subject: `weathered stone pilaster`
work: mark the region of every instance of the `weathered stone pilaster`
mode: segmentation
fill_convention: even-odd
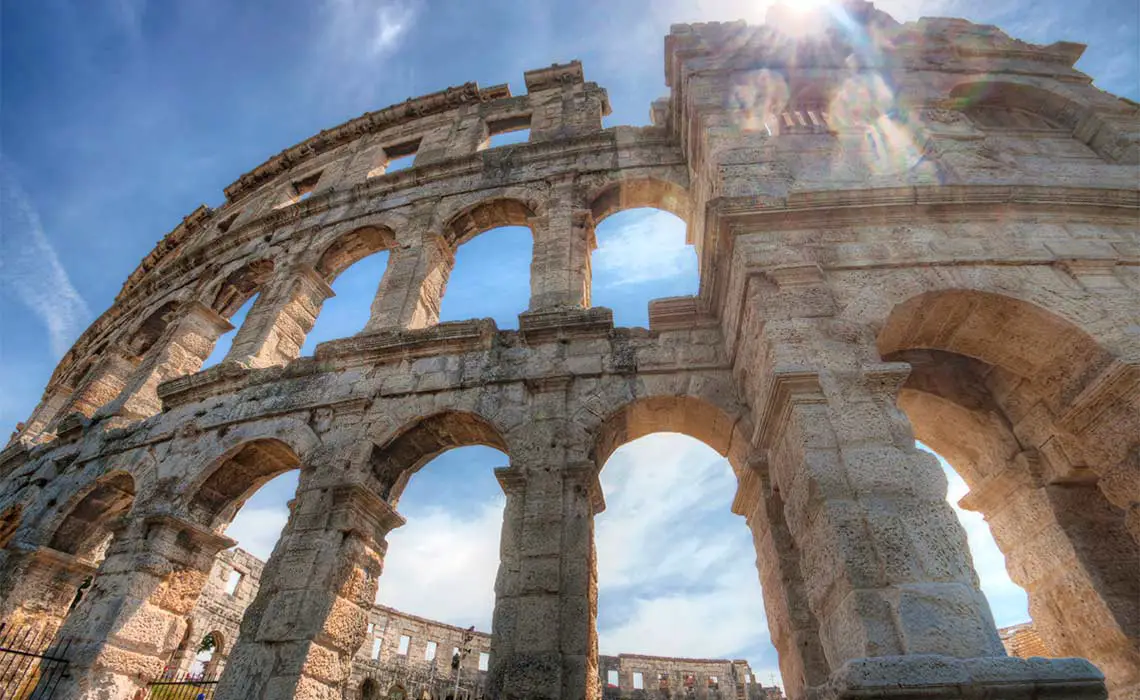
[[[1072,697],[1103,697],[1103,678],[1087,661],[1069,660],[1044,668],[1006,657],[971,562],[964,533],[945,498],[946,484],[934,457],[916,449],[908,421],[896,405],[896,395],[910,368],[902,363],[856,364],[833,347],[819,369],[774,367],[753,443],[767,454],[774,488],[779,491],[790,538],[798,552],[807,603],[819,624],[819,638],[832,675],[819,691],[834,697],[962,697],[998,682],[986,674],[1000,674],[1006,682],[1031,690],[1052,681],[1052,674],[1061,673]],[[948,682],[920,669],[934,660],[947,669]],[[774,355],[794,354],[793,348],[780,348]]]
[[[145,515],[133,519],[114,538],[89,591],[61,628],[59,637],[72,639],[69,673],[57,691],[57,696],[85,700],[133,697],[135,692],[159,676],[184,635],[189,614],[204,586],[217,552],[235,543],[193,523],[167,515]]]
[[[127,386],[141,362],[141,358],[131,355],[118,348],[110,348],[88,376],[72,394],[65,406],[59,411],[51,425],[52,429],[58,427],[59,421],[73,413],[79,413],[90,418],[101,407],[116,398]]]
[[[405,522],[384,500],[357,483],[300,491],[292,507],[289,521],[263,573],[258,594],[243,617],[239,639],[229,657],[215,696],[219,700],[273,700],[277,698],[340,698],[349,680],[353,657],[365,638],[369,610],[373,604],[386,548],[385,535]]]
[[[180,317],[147,354],[117,397],[96,412],[96,416],[121,415],[140,418],[158,413],[161,409],[161,402],[157,394],[158,385],[168,380],[196,372],[212,351],[217,338],[234,327],[225,318],[200,301],[187,304]]]
[[[365,332],[396,329],[416,329],[428,327],[438,322],[441,302],[446,284],[454,263],[454,253],[443,238],[436,233],[425,234],[422,244],[397,248],[391,252],[387,267],[373,303]]]
[[[575,205],[573,178],[567,178],[553,185],[542,216],[534,217],[529,221],[535,237],[531,269],[531,296],[529,310],[534,311],[563,307],[588,307],[590,303],[591,275],[591,252],[597,247],[591,210]]]
[[[307,335],[312,329],[324,301],[335,294],[323,277],[309,265],[299,264],[285,277],[270,284],[269,288],[260,294],[235,337],[233,344],[224,361],[237,363],[245,367],[256,368],[283,365],[298,357]]]
[[[808,688],[816,687],[826,682],[830,669],[820,641],[819,624],[808,602],[800,568],[799,551],[784,520],[783,503],[778,492],[773,492],[761,471],[766,465],[757,463],[741,477],[733,509],[744,516],[752,533],[768,622],[769,635],[778,652],[781,675],[786,693],[791,698],[801,698]]]
[[[507,496],[501,543],[501,562],[497,579],[489,685],[492,697],[505,700],[595,698],[597,691],[597,579],[592,517],[602,509],[601,493],[593,463],[554,468],[525,469],[514,467],[495,470]]]
[[[961,505],[983,513],[1004,556],[1012,580],[1027,591],[1033,624],[1053,654],[1087,658],[1105,672],[1112,693],[1140,693],[1140,633],[1137,606],[1140,596],[1140,552],[1127,531],[1123,513],[1110,505],[1093,483],[1037,484],[1025,465],[1011,465],[1011,469],[971,489]]]

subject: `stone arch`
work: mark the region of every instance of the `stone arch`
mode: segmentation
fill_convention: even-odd
[[[488,230],[506,226],[522,226],[531,227],[531,221],[536,215],[535,209],[529,204],[520,199],[507,196],[496,196],[480,201],[449,217],[443,227],[445,241],[454,249],[463,243]]]
[[[116,529],[122,526],[134,503],[136,494],[135,479],[126,471],[117,471],[103,476],[76,494],[62,511],[63,515],[52,528],[47,544],[53,549],[93,563],[101,557],[102,551]]]
[[[591,458],[600,470],[615,450],[623,444],[656,432],[672,432],[687,435],[704,443],[721,455],[733,461],[732,449],[739,418],[702,399],[683,395],[670,396],[648,396],[627,403],[606,417],[597,428]]]
[[[178,300],[168,300],[150,313],[129,332],[126,339],[126,345],[129,352],[136,356],[142,356],[154,346],[165,332],[170,323],[174,320],[181,304]]]
[[[686,187],[666,179],[655,177],[633,177],[619,179],[604,186],[590,197],[589,206],[595,226],[606,218],[620,211],[635,208],[655,208],[671,213],[691,225],[692,208],[691,197]]]
[[[359,700],[381,700],[381,689],[379,684],[375,679],[367,678],[361,683],[359,694]]]
[[[916,437],[947,458],[971,487],[961,505],[983,513],[1005,558],[1011,578],[1027,592],[1034,621],[1053,654],[1085,657],[1102,667],[1112,688],[1129,688],[1140,682],[1140,620],[1136,619],[1135,602],[1140,596],[1140,548],[1128,531],[1127,509],[1135,509],[1135,495],[1115,494],[1098,486],[1099,476],[1107,466],[1088,462],[1090,452],[1066,426],[1064,415],[1119,364],[1099,343],[1073,323],[1037,305],[999,294],[955,289],[922,293],[895,306],[877,337],[882,359],[908,362],[912,370],[899,394],[899,405],[908,415]],[[1140,438],[1136,435],[1117,435],[1125,448],[1101,449],[1101,453],[1127,453]],[[1119,403],[1122,397],[1093,395],[1087,402]]]
[[[268,437],[248,440],[228,449],[202,472],[197,485],[192,491],[187,507],[190,518],[208,528],[219,530],[226,526],[249,497],[272,478],[301,466],[301,459],[291,446],[283,440]]]
[[[1093,108],[1059,92],[1034,84],[1012,80],[969,80],[957,84],[950,90],[949,97],[957,108],[968,113],[971,109],[1001,107],[1024,112],[1039,117],[1050,126],[1066,130],[1106,160],[1123,164],[1133,164],[1140,161],[1140,151],[1134,146],[1121,148],[1119,131]]]
[[[365,225],[341,234],[324,248],[314,267],[329,285],[347,268],[369,255],[390,249],[396,245],[395,235],[388,227],[379,225]]]
[[[214,645],[211,658],[208,660],[203,669],[203,673],[206,678],[215,678],[219,667],[227,654],[226,641],[225,636],[219,629],[213,629],[204,635],[199,643],[199,647],[204,643],[207,637],[212,638]]]
[[[507,440],[492,423],[478,414],[465,411],[449,410],[428,416],[402,428],[382,445],[373,448],[370,458],[370,472],[379,485],[379,494],[394,507],[412,475],[435,457],[452,448],[474,445],[483,445],[509,453]]]
[[[271,259],[260,259],[249,262],[231,273],[222,281],[213,297],[211,309],[224,318],[229,318],[235,313],[269,281],[272,276],[275,265]]]

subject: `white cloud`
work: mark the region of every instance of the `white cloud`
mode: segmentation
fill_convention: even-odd
[[[82,330],[91,314],[87,304],[75,288],[44,231],[39,215],[27,195],[5,165],[0,165],[0,288],[13,295],[39,318],[47,330],[52,354],[57,357],[62,356]]]
[[[475,625],[482,630],[490,630],[494,599],[494,584],[499,562],[499,543],[504,501],[499,497],[482,504],[473,518],[465,519],[442,507],[432,507],[408,517],[408,524],[388,535],[389,545],[378,593],[378,602],[404,611],[461,626]]]
[[[288,511],[284,504],[278,505],[260,506],[246,503],[225,531],[225,535],[237,541],[240,547],[263,561],[267,561],[273,550],[287,521]]]
[[[685,243],[685,224],[681,219],[666,212],[655,210],[633,210],[626,212],[620,212],[605,220],[598,228],[599,248],[593,253],[592,264],[596,286],[611,287],[645,283],[690,274],[696,276],[696,251]]]
[[[414,21],[418,8],[414,2],[403,0],[326,0],[324,7],[328,21],[326,28],[326,37],[327,48],[338,50],[342,56],[358,55],[361,60],[374,59],[394,49]]]

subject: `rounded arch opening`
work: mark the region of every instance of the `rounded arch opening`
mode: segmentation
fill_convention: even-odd
[[[364,641],[381,669],[390,669],[397,678],[410,669],[426,681],[409,687],[409,697],[419,697],[425,689],[433,697],[442,697],[454,687],[452,650],[462,648],[459,676],[461,694],[474,697],[486,668],[500,550],[500,533],[506,499],[494,471],[509,464],[506,441],[492,423],[474,413],[450,411],[415,420],[373,450],[371,467],[381,491],[406,519],[405,525],[389,534],[384,569],[377,591],[377,614],[384,619],[383,628],[374,630],[375,637]]]
[[[325,341],[348,337],[359,332],[369,321],[374,303],[391,259],[391,251],[396,245],[395,234],[386,226],[364,226],[341,235],[326,247],[313,268],[330,286],[335,295],[319,304],[318,313],[312,327],[306,335],[300,351],[301,355],[312,355],[317,345]]]
[[[610,216],[624,210],[644,208],[657,209],[671,214],[687,223],[691,216],[691,199],[686,188],[667,180],[652,178],[638,178],[618,181],[606,186],[593,197],[589,207],[595,224],[598,225]]]
[[[632,695],[638,690],[665,689],[673,693],[708,687],[728,696],[751,693],[759,684],[771,686],[780,673],[776,651],[766,631],[764,604],[755,563],[757,555],[747,526],[731,511],[738,485],[733,466],[729,464],[735,422],[702,400],[668,398],[644,399],[622,409],[603,424],[594,453],[607,506],[596,518],[599,650],[602,655],[642,655],[656,658],[644,662],[622,661],[622,673],[603,669],[603,682]]]
[[[381,700],[381,689],[379,684],[375,679],[367,678],[362,682],[359,694],[359,700]]]
[[[498,198],[471,207],[451,218],[444,226],[444,243],[454,255],[453,263],[440,293],[439,320],[443,322],[492,317],[500,329],[518,328],[518,314],[528,309],[532,292],[532,270],[535,234],[531,223],[536,214],[529,205],[516,199]]]
[[[1034,655],[1086,657],[1107,673],[1110,688],[1135,682],[1122,659],[1130,655],[1123,640],[1135,636],[1134,616],[1118,601],[1140,599],[1140,551],[1112,492],[1102,484],[1103,456],[1125,454],[1136,438],[1089,441],[1058,420],[1075,398],[1114,362],[1110,353],[1075,324],[1035,304],[993,293],[951,290],[922,294],[895,306],[877,338],[883,360],[907,362],[912,369],[899,394],[899,407],[907,414],[919,443],[939,456],[950,486],[949,500],[965,529],[981,584],[990,604],[1010,653],[1017,653],[1026,630],[1039,639],[1032,647]],[[1101,414],[1118,432],[1133,419],[1113,415],[1130,401],[1113,400]],[[1076,598],[1086,602],[1080,615],[1073,612]]]
[[[207,469],[200,483],[193,491],[187,506],[190,516],[207,528],[223,531],[250,497],[274,478],[300,468],[300,458],[290,445],[276,438],[261,438],[245,442],[230,450]]]
[[[125,520],[134,504],[136,492],[133,476],[125,472],[117,472],[101,478],[72,505],[54,531],[48,544],[51,548],[74,556],[91,564],[96,564],[101,560],[115,532]]]

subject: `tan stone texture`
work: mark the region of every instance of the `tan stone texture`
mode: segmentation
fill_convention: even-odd
[[[365,632],[401,490],[429,458],[458,445],[487,444],[510,456],[499,475],[506,497],[488,680],[490,697],[525,700],[598,698],[593,516],[604,507],[596,475],[616,446],[656,430],[686,432],[727,457],[740,481],[734,508],[752,528],[770,628],[791,698],[1105,697],[1140,697],[1140,233],[1140,107],[1098,90],[1073,65],[1084,48],[1075,44],[1027,45],[994,28],[941,18],[901,24],[865,3],[851,0],[845,10],[877,43],[859,63],[842,32],[817,39],[810,67],[797,64],[778,17],[760,28],[732,22],[674,26],[664,42],[668,98],[653,103],[651,127],[601,127],[609,99],[576,62],[527,72],[525,94],[465,84],[366,114],[287,149],[228,186],[223,206],[196,209],[143,260],[115,301],[63,358],[34,414],[0,457],[3,615],[32,611],[77,638],[69,698],[126,698],[182,651],[216,555],[231,544],[219,535],[248,495],[280,472],[302,471],[288,524],[247,608],[218,689],[219,700],[342,697]],[[650,303],[650,329],[614,328],[609,310],[589,306],[590,259],[596,224],[617,210],[652,205],[683,217],[700,260],[700,294]],[[501,225],[528,225],[534,236],[530,302],[517,331],[501,331],[488,319],[438,323],[439,307],[459,244]],[[985,513],[1050,651],[1073,659],[1007,658],[935,460],[914,446],[917,437],[948,458],[972,489],[964,504]],[[336,275],[365,254],[389,250],[388,265],[363,332],[297,356]],[[259,295],[224,363],[198,372],[237,308]],[[528,142],[488,150],[487,136],[504,125],[530,124]],[[98,565],[91,589],[68,616],[66,592],[83,568]],[[413,169],[385,173],[388,159],[415,152]]]

